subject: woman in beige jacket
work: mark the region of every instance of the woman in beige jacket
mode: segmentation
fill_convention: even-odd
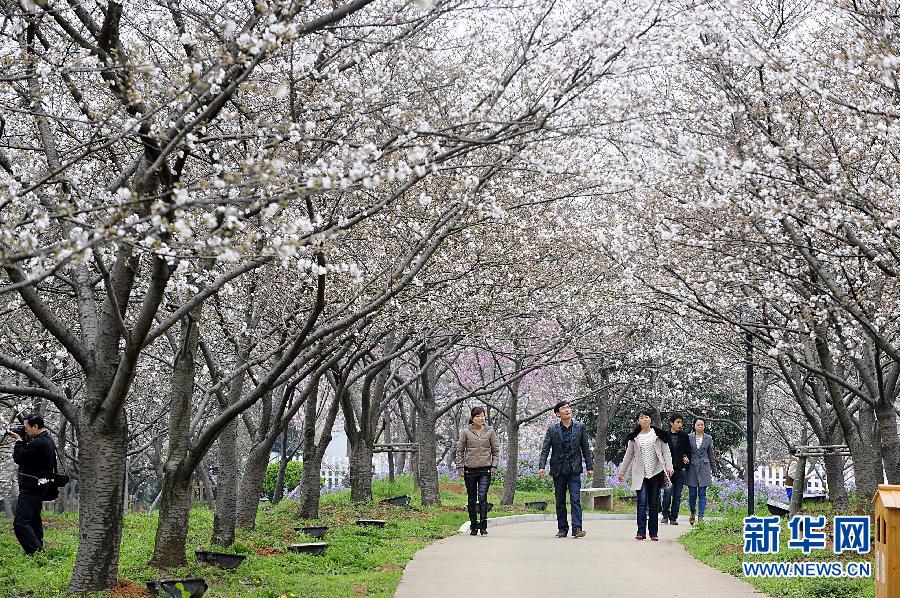
[[[491,427],[485,425],[485,411],[481,406],[472,408],[469,423],[462,431],[456,448],[455,461],[459,474],[464,477],[468,498],[468,510],[470,518],[470,535],[487,535],[487,492],[490,481],[498,466],[500,453],[498,436]],[[477,520],[480,513],[480,522]]]
[[[646,410],[640,410],[637,419],[638,425],[628,437],[627,449],[618,474],[619,481],[623,482],[626,472],[630,472],[632,489],[636,492],[637,502],[637,529],[636,540],[644,540],[648,530],[651,540],[658,541],[658,531],[659,489],[665,486],[664,482],[672,477],[673,471],[669,442],[670,432],[651,426],[651,413]]]

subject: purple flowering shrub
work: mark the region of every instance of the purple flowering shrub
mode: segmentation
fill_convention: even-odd
[[[732,479],[714,478],[712,484],[707,490],[707,511],[717,513],[734,513],[747,510],[747,488],[746,481],[742,479]],[[768,500],[773,499],[780,502],[787,502],[786,490],[782,487],[767,484],[761,480],[756,480],[754,486],[754,496],[757,509],[763,508]]]
[[[516,489],[523,491],[544,491],[553,492],[553,483],[552,478],[547,474],[542,480],[539,475],[539,469],[535,461],[523,460],[519,460],[517,466]],[[492,480],[492,484],[501,485],[504,483],[504,479],[506,472],[506,465],[502,462],[496,474]]]

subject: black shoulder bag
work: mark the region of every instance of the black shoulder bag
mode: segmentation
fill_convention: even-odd
[[[57,463],[61,459],[54,443],[56,458],[53,463],[53,471],[50,475],[49,482],[46,487],[45,492],[45,500],[49,501],[57,499],[59,496],[59,488],[65,487],[70,481],[70,477],[65,473],[58,473]]]

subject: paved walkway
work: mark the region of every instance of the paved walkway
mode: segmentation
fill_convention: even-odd
[[[730,598],[760,597],[749,584],[702,564],[686,553],[675,538],[689,529],[687,522],[677,527],[660,525],[660,542],[635,541],[633,520],[585,520],[586,537],[557,539],[555,522],[547,521],[493,526],[486,537],[473,537],[462,534],[439,541],[418,552],[406,567],[395,598],[485,597],[496,598],[563,597],[596,597],[689,598],[726,596]]]

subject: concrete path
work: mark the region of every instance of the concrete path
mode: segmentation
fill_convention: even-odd
[[[488,537],[474,537],[462,534],[439,541],[418,552],[406,567],[395,598],[465,598],[593,597],[690,598],[724,596],[731,598],[760,597],[749,584],[702,564],[686,553],[675,538],[690,529],[687,523],[675,527],[660,525],[660,542],[634,541],[635,525],[633,520],[585,520],[586,538],[554,538],[556,526],[554,521],[530,522],[490,527]]]

